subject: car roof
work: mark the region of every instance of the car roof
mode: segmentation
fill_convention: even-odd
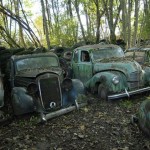
[[[45,56],[52,56],[57,57],[57,55],[55,53],[51,52],[47,52],[43,53],[38,53],[30,54],[18,55],[14,55],[10,57],[14,60],[28,58],[32,57]]]
[[[78,47],[74,50],[78,50],[87,49],[85,50],[94,49],[100,49],[98,50],[102,49],[111,48],[111,49],[122,48],[117,45],[111,44],[95,44],[93,45],[87,45],[79,47]]]

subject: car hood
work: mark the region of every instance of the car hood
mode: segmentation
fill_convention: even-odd
[[[61,75],[62,71],[62,69],[60,68],[53,67],[49,69],[48,68],[46,69],[42,69],[40,68],[36,69],[32,69],[24,70],[16,72],[16,76],[25,77],[35,77],[39,74],[50,72],[55,73],[59,75]]]
[[[94,72],[104,71],[108,70],[106,71],[119,71],[124,73],[125,74],[129,74],[135,72],[141,72],[142,70],[141,66],[136,61],[123,57],[125,58],[113,58],[109,59],[97,60],[94,62]]]

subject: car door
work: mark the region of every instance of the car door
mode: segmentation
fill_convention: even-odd
[[[86,83],[92,76],[92,61],[91,61],[89,52],[85,50],[78,50],[74,52],[72,66],[73,70],[74,78],[80,79],[83,83]]]

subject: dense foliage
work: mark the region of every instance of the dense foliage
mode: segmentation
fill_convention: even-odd
[[[105,39],[115,44],[117,39],[123,39],[129,48],[130,47],[139,44],[140,39],[145,40],[149,39],[150,31],[150,0],[137,0],[139,1],[131,0],[73,0],[75,1],[67,0],[50,0],[52,1],[44,0],[37,1],[35,0],[22,0],[0,0],[0,41],[1,45],[12,47],[16,48],[23,47],[27,48],[33,46],[35,47],[44,46],[49,48],[53,45],[66,46],[71,46],[78,42],[83,41],[86,43],[90,41],[95,43],[99,43],[101,39]]]

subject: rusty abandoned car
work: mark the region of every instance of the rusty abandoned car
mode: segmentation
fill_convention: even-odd
[[[110,44],[96,44],[94,45],[90,45],[78,47],[79,48],[74,49],[72,59],[72,63],[71,63],[73,71],[74,78],[77,78],[81,80],[89,92],[99,94],[97,95],[101,98],[100,99],[110,100],[125,97],[143,92],[148,91],[150,90],[149,83],[150,85],[149,79],[150,75],[149,71],[147,74],[141,67],[140,64],[132,59],[130,59],[126,58],[124,53],[122,49],[118,46]]]
[[[142,100],[142,103],[141,103],[137,113],[131,117],[131,123],[133,124],[137,124],[139,128],[143,131],[144,134],[150,137],[150,99],[146,98],[143,102]]]
[[[134,47],[126,50],[125,52],[125,56],[127,57],[131,57],[132,58],[144,67],[149,65],[150,63],[150,44],[148,47],[148,45],[144,47]]]
[[[23,55],[12,55],[7,64],[5,76],[8,88],[10,87],[11,96],[11,100],[13,111],[15,115],[20,115],[31,112],[38,112],[40,115],[41,121],[45,121],[50,118],[49,114],[53,112],[52,116],[57,116],[64,113],[68,112],[74,109],[78,106],[77,98],[79,94],[84,94],[84,87],[81,81],[77,79],[71,79],[63,77],[63,71],[59,64],[59,60],[56,54],[51,52],[46,53],[31,54]],[[3,99],[1,98],[0,101],[1,106],[3,106]],[[2,91],[0,91],[1,96],[2,98]]]

